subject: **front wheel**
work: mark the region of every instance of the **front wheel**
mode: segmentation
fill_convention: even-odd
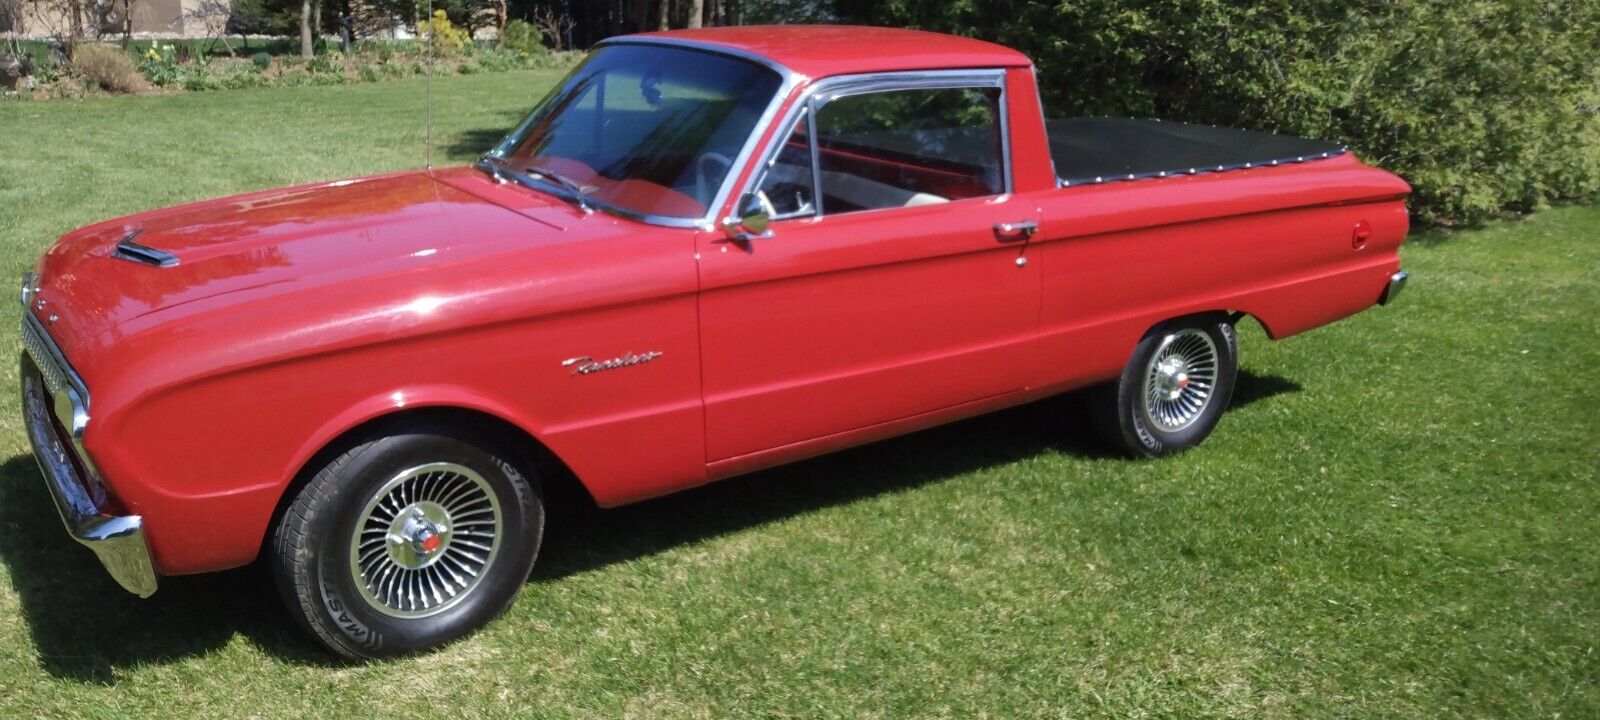
[[[1154,328],[1142,338],[1118,380],[1100,390],[1094,413],[1098,431],[1117,448],[1135,457],[1153,457],[1175,453],[1198,445],[1213,431],[1230,400],[1237,372],[1237,339],[1232,324],[1219,315],[1169,321]]]
[[[276,528],[272,557],[277,582],[291,613],[327,647],[351,659],[386,657],[441,644],[465,635],[505,611],[527,578],[535,558],[544,526],[544,509],[536,480],[518,467],[509,454],[455,429],[418,427],[363,442],[325,464],[296,495]]]

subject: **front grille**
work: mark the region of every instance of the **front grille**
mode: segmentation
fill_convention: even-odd
[[[80,413],[86,422],[90,395],[59,350],[56,343],[31,314],[25,308],[22,312],[22,345],[32,361],[32,370],[37,371],[40,396],[31,397],[26,370],[22,379],[24,394],[24,410],[32,430],[39,430],[35,438],[35,450],[49,451],[67,468],[95,507],[106,505],[106,486],[102,485],[98,470],[86,455],[71,425]],[[57,401],[75,398],[74,411],[62,417],[64,409]]]
[[[24,321],[22,329],[22,339],[25,348],[44,377],[47,386],[54,392],[70,386],[66,372],[57,362],[53,343],[43,335],[34,322]]]

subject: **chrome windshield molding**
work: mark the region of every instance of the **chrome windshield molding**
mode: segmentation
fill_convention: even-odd
[[[693,50],[722,55],[755,63],[776,72],[781,78],[780,84],[739,152],[733,159],[728,173],[702,218],[680,218],[638,213],[617,213],[623,216],[645,223],[670,227],[686,227],[710,231],[717,228],[717,217],[728,204],[740,172],[747,167],[763,133],[769,128],[785,102],[797,87],[808,81],[807,77],[767,57],[737,48],[679,38],[662,37],[618,36],[598,42],[596,48],[620,45],[651,45]]]
[[[63,447],[51,417],[51,395],[46,376],[30,355],[22,356],[20,371],[24,420],[32,449],[59,515],[72,539],[92,550],[115,581],[126,590],[140,597],[148,597],[154,594],[158,584],[140,516],[114,516],[101,513],[84,484],[67,450]],[[87,457],[80,452],[79,458],[87,465]]]
[[[1004,69],[956,69],[950,70],[899,71],[837,76],[826,78],[811,85],[792,103],[759,155],[759,163],[754,167],[737,194],[742,196],[759,188],[768,167],[773,163],[782,144],[793,131],[802,111],[807,112],[807,122],[812,123],[811,143],[814,156],[816,152],[814,116],[823,104],[838,98],[847,96],[908,89],[993,88],[1000,91],[998,101],[1004,185],[1003,195],[1014,193],[1009,116]],[[824,216],[819,204],[814,217]],[[820,177],[814,193],[821,194]],[[814,158],[813,173],[820,175]]]
[[[615,36],[596,43],[596,48],[614,45],[632,44],[637,45],[653,45],[695,50],[720,54],[757,63],[778,73],[787,85],[800,76],[789,68],[765,56],[739,48],[712,43],[672,37],[630,36]]]

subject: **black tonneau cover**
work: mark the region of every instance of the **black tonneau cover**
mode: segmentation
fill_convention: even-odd
[[[1071,185],[1228,170],[1307,161],[1340,155],[1347,149],[1339,144],[1262,132],[1163,121],[1122,118],[1072,118],[1046,121],[1047,135],[1057,173],[1064,185]]]

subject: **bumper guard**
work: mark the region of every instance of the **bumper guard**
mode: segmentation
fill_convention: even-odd
[[[1408,272],[1404,270],[1398,270],[1391,275],[1387,284],[1379,300],[1379,305],[1387,305],[1397,296],[1401,293],[1405,286],[1409,276]]]

